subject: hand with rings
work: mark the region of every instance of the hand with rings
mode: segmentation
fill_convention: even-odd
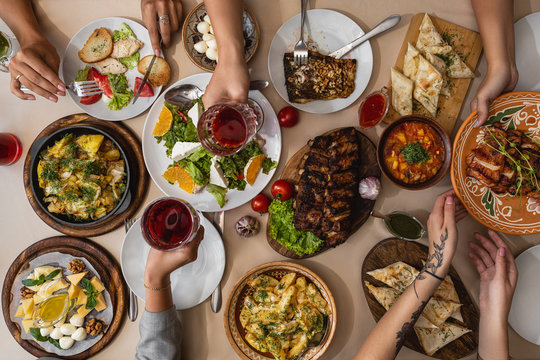
[[[179,29],[180,21],[182,17],[182,5],[180,0],[141,0],[141,9],[143,21],[149,32],[152,46],[156,55],[160,55],[160,34],[164,45],[169,47],[171,39],[171,35]]]

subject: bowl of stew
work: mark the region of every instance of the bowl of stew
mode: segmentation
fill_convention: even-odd
[[[378,163],[383,173],[390,181],[403,188],[411,190],[421,190],[432,186],[439,182],[449,170],[451,157],[451,144],[448,136],[439,124],[426,117],[415,115],[411,115],[403,117],[389,125],[382,134],[378,143],[377,154]]]

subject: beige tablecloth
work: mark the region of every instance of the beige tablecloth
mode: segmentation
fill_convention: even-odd
[[[12,132],[21,139],[24,149],[23,158],[14,165],[0,168],[0,230],[2,245],[0,256],[0,272],[2,279],[14,258],[24,249],[35,241],[58,234],[35,214],[25,196],[22,178],[23,159],[34,138],[49,123],[63,116],[81,111],[67,96],[56,104],[42,99],[32,102],[22,102],[9,93],[9,75],[0,73],[0,131]],[[351,359],[375,323],[368,308],[361,286],[360,270],[364,257],[375,244],[389,235],[381,221],[372,218],[343,245],[300,263],[312,269],[322,277],[333,291],[338,310],[338,325],[335,337],[323,359]],[[414,14],[425,11],[471,29],[478,30],[469,0],[436,1],[432,0],[362,0],[310,0],[310,7],[337,10],[352,18],[365,30],[370,29],[386,16],[396,13],[402,15],[402,22],[396,29],[371,41],[374,59],[373,73],[365,94],[385,85],[408,27],[409,21]],[[135,0],[94,1],[72,0],[41,0],[34,2],[40,22],[46,35],[62,54],[70,38],[86,23],[106,16],[122,16],[141,19],[139,2]],[[210,304],[206,301],[195,308],[182,312],[184,327],[183,355],[185,359],[238,359],[228,342],[223,328],[223,310],[217,314],[211,313]],[[252,267],[266,262],[285,259],[267,245],[264,233],[248,240],[237,236],[234,229],[235,220],[246,214],[254,214],[248,204],[226,213],[224,236],[227,263],[222,282],[225,301],[235,282]],[[247,4],[260,24],[261,40],[257,52],[249,64],[253,79],[268,79],[267,56],[272,37],[283,22],[299,12],[299,1],[285,0],[247,0]],[[281,171],[286,161],[312,137],[336,127],[357,125],[358,102],[343,111],[327,115],[301,114],[301,121],[296,127],[282,130],[283,141],[282,160],[277,172]],[[383,191],[376,205],[381,211],[405,210],[426,221],[436,195],[451,187],[449,175],[435,187],[418,192],[404,191],[383,180]],[[468,260],[466,243],[475,231],[486,232],[485,228],[469,217],[459,224],[460,242],[453,263],[476,302],[478,298],[478,278],[472,263]],[[138,339],[138,324],[127,321],[109,346],[96,355],[96,359],[132,359]],[[173,39],[174,44],[165,52],[172,68],[171,82],[201,71],[187,59],[179,33]],[[3,322],[0,326],[0,357],[6,359],[33,359],[16,343]],[[540,359],[540,347],[527,342],[510,329],[510,351],[517,359]],[[106,235],[92,238],[119,259],[124,233],[122,228]],[[515,255],[540,241],[540,235],[524,237],[506,236]],[[466,118],[470,101],[486,70],[486,62],[482,59],[460,118]],[[540,8],[540,1],[520,0],[516,2],[516,20]],[[270,86],[263,93],[277,111],[286,104]],[[146,113],[124,123],[141,135]],[[397,359],[426,359],[428,358],[403,347]],[[163,195],[152,182],[145,203]],[[382,130],[381,126],[365,132],[375,143]],[[184,0],[185,14],[197,3],[193,0]],[[145,305],[139,300],[140,310]],[[261,219],[264,228],[266,216]]]

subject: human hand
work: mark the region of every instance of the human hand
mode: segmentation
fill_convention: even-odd
[[[172,34],[179,29],[180,20],[182,19],[182,5],[180,0],[141,0],[141,8],[142,18],[145,25],[149,32],[152,48],[156,56],[160,56],[160,36],[165,46],[169,46]]]
[[[201,226],[194,239],[188,244],[177,250],[171,251],[162,251],[152,248],[151,249],[148,256],[145,269],[145,283],[149,286],[161,287],[166,286],[169,280],[169,275],[175,270],[197,259],[198,248],[200,243],[204,237],[204,227]]]
[[[476,95],[471,104],[471,110],[477,110],[478,114],[478,118],[474,126],[479,127],[488,120],[489,104],[502,93],[512,91],[516,85],[519,77],[515,63],[510,63],[512,64],[497,66],[494,68],[488,68],[488,72],[480,85]]]
[[[59,101],[57,95],[64,96],[66,89],[65,85],[58,76],[58,72],[60,60],[55,48],[46,38],[42,37],[33,41],[25,43],[21,43],[21,48],[17,53],[10,61],[9,68],[11,75],[11,83],[10,85],[12,94],[24,100],[35,100],[35,95],[24,93],[20,88],[21,84],[25,86],[34,93],[55,102]]]
[[[220,61],[217,66],[207,87],[203,96],[203,103],[206,109],[216,104],[235,103],[247,103],[248,99],[249,85],[249,75],[245,60],[242,60],[228,63]]]
[[[454,190],[450,190],[438,196],[436,200],[432,211],[428,219],[429,255],[425,265],[425,269],[442,278],[446,276],[456,249],[458,240],[458,233],[456,223],[463,219],[467,214],[463,206],[456,197]]]
[[[473,242],[469,242],[470,251],[469,256],[474,263],[480,276],[480,285],[479,304],[481,313],[489,314],[489,316],[506,321],[510,309],[515,288],[517,283],[518,273],[513,256],[508,246],[495,231],[489,230],[488,232],[490,239],[478,233],[475,233],[475,238],[480,244]]]

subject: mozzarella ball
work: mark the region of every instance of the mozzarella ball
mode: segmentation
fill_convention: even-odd
[[[65,336],[59,339],[59,341],[60,347],[65,350],[71,348],[74,343],[74,341],[71,337]]]
[[[81,341],[85,339],[87,335],[87,334],[84,328],[80,327],[71,335],[71,338],[76,341]]]
[[[218,54],[217,49],[213,48],[210,48],[206,51],[205,55],[211,60],[217,60],[218,56]]]
[[[61,331],[63,335],[71,335],[75,332],[76,328],[76,327],[71,324],[65,324],[60,327],[60,331]]]
[[[210,39],[212,40],[206,41],[206,46],[207,44],[208,48],[217,49],[217,43],[215,39]]]
[[[210,30],[210,25],[206,22],[204,21],[197,24],[197,31],[198,31],[203,34],[205,34],[209,32]]]
[[[205,53],[208,48],[207,43],[206,45],[205,41],[200,41],[195,44],[194,45],[194,49],[199,53]]]
[[[70,318],[69,322],[72,323],[70,324],[76,327],[80,327],[82,326],[84,322],[84,318],[77,314],[75,314]]]
[[[55,328],[50,334],[50,337],[56,340],[57,340],[63,337],[63,334],[59,328]]]
[[[40,330],[40,334],[43,336],[47,336],[51,334],[54,329],[54,327],[52,326],[48,327],[42,328]]]
[[[203,19],[203,20],[209,24],[211,24],[211,22],[210,18],[208,14],[206,14]]]
[[[60,326],[64,325],[65,321],[65,316],[63,319],[54,324],[54,327],[57,328],[62,327]]]
[[[207,41],[215,39],[215,36],[209,33],[205,34],[203,34],[202,39],[205,41]]]

